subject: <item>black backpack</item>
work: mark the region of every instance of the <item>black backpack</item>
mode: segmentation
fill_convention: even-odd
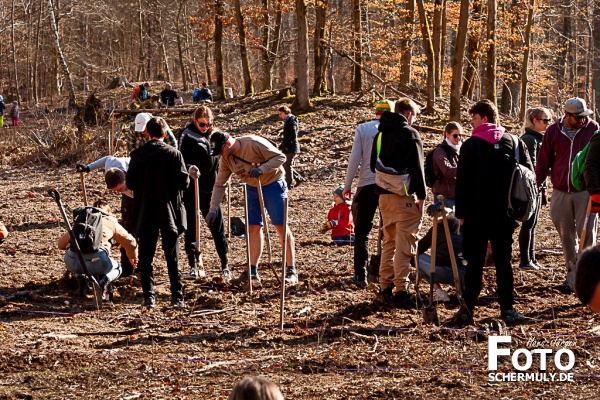
[[[93,253],[99,250],[102,240],[102,217],[103,213],[100,209],[93,207],[81,207],[73,210],[73,214],[74,220],[72,229],[81,250],[83,254]]]
[[[516,136],[511,135],[514,147],[515,165],[512,173],[508,196],[508,208],[507,212],[508,216],[518,221],[524,222],[530,219],[535,212],[539,200],[535,173],[525,166],[520,164],[519,142]]]
[[[438,144],[434,149],[428,152],[425,156],[424,166],[424,170],[425,180],[427,187],[433,188],[435,182],[442,179],[441,172],[436,175],[434,169],[434,158],[433,160],[434,153],[438,147],[442,147],[446,153],[447,157],[450,157],[450,155],[447,148],[441,144]]]

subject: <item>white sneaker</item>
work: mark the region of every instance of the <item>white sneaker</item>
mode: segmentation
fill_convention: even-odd
[[[434,299],[439,302],[449,302],[450,300],[448,293],[444,290],[440,288],[435,290]]]
[[[199,272],[198,268],[191,268],[187,275],[186,276],[185,280],[196,280],[199,276]]]

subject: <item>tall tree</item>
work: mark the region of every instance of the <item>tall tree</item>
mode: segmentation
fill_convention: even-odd
[[[276,1],[276,14],[274,28],[271,23],[272,21],[270,14],[270,0],[262,0],[264,21],[264,24],[262,28],[262,45],[261,49],[262,73],[262,90],[273,90],[273,68],[277,57],[279,53],[279,48],[281,41],[281,29],[283,12],[282,11],[282,5],[280,1]]]
[[[18,76],[17,59],[15,33],[15,1],[17,0],[12,0],[11,15],[11,43],[13,59],[14,70],[15,90],[17,100],[20,104],[21,102],[20,88]]]
[[[443,20],[445,19],[446,9],[446,0],[434,0],[433,27],[432,38],[432,42],[435,64],[435,77],[434,81],[436,92],[436,97],[441,97],[442,93],[442,87],[441,82],[442,78],[443,64],[444,59],[442,49],[443,51]]]
[[[361,67],[362,63],[362,35],[361,12],[361,0],[352,0],[352,15],[353,59],[357,62],[352,64],[352,76],[351,91],[356,92],[362,90],[362,71]]]
[[[52,0],[48,0],[50,14],[50,18],[55,41],[56,50],[66,79],[69,93],[69,102],[68,104],[70,108],[76,108],[76,100],[74,92],[74,88],[68,66],[65,59],[61,49],[59,36],[58,29],[56,23],[53,4]]]
[[[183,48],[182,44],[183,34],[181,31],[181,24],[182,26],[181,18],[182,12],[185,6],[187,0],[180,0],[177,16],[176,23],[176,30],[177,46],[182,78],[183,84],[183,90],[185,91],[189,90],[185,65],[183,53]]]
[[[241,57],[243,74],[245,95],[248,96],[254,94],[254,87],[251,72],[248,54],[246,34],[243,15],[240,0],[235,0],[235,15],[238,28],[240,57]]]
[[[533,24],[533,20],[535,4],[535,0],[529,0],[529,5],[528,10],[526,28],[525,26],[524,40],[523,61],[521,71],[521,98],[519,118],[523,121],[527,107],[528,93],[528,74],[530,53],[531,41],[531,31]]]
[[[474,29],[468,38],[467,45],[467,60],[468,62],[462,89],[462,96],[472,100],[474,95],[476,73],[479,68],[479,58],[480,43],[479,32]],[[480,15],[482,10],[482,0],[474,0],[473,3],[472,15]]]
[[[460,121],[461,119],[460,105],[461,101],[461,88],[463,77],[463,63],[467,36],[468,32],[469,16],[469,0],[461,0],[459,22],[457,33],[455,49],[452,65],[452,78],[450,100],[450,119],[456,121]]]
[[[309,81],[308,62],[308,37],[307,4],[306,0],[296,0],[296,13],[298,30],[297,37],[296,73],[298,81],[296,91],[296,98],[293,105],[295,109],[302,111],[308,110],[311,106],[309,98],[308,79]]]
[[[406,8],[401,17],[402,21],[400,25],[400,74],[400,84],[407,85],[411,83],[412,51],[415,20],[416,0],[406,0]]]
[[[496,58],[496,39],[497,0],[487,0],[487,5],[488,11],[486,29],[487,27],[487,43],[488,47],[486,60],[485,75],[485,88],[486,98],[493,102],[495,104],[497,104],[496,66],[497,61]]]
[[[224,7],[223,0],[216,0],[215,15],[215,29],[214,34],[215,50],[215,58],[216,90],[216,97],[219,101],[225,99],[225,84],[223,66],[223,52],[222,48],[223,36],[223,27]]]
[[[432,41],[431,33],[427,16],[424,5],[424,0],[417,0],[417,5],[419,12],[420,22],[424,49],[426,54],[427,72],[427,103],[426,108],[428,113],[432,113],[434,109],[435,99],[435,68],[436,64],[434,51]]]
[[[314,74],[313,95],[320,96],[323,90],[326,90],[327,83],[326,85],[325,73],[327,57],[326,53],[325,32],[326,15],[328,6],[328,0],[317,0],[315,7],[315,30],[313,46],[314,66]]]

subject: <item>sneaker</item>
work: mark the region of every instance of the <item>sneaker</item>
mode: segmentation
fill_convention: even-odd
[[[367,286],[368,283],[366,278],[365,277],[361,277],[357,275],[356,275],[351,279],[351,283],[356,285],[357,286],[362,288]]]
[[[199,275],[199,271],[197,267],[192,267],[188,273],[185,278],[187,280],[194,280],[198,279]]]
[[[387,288],[382,290],[381,288],[378,295],[379,296],[381,300],[387,303],[389,303],[392,301],[393,297],[393,286],[391,286]]]
[[[474,323],[473,319],[473,315],[462,308],[460,308],[454,315],[452,319],[452,323],[459,325],[473,325]]]
[[[246,268],[236,280],[235,278],[235,283],[239,284],[243,284],[248,282],[248,272]],[[256,269],[251,271],[251,278],[259,283],[261,282],[261,280]]]
[[[524,314],[520,313],[513,308],[509,310],[503,310],[502,309],[500,318],[505,322],[510,323],[518,323],[523,322],[525,318]]]
[[[170,306],[173,308],[181,309],[186,308],[186,305],[183,298],[176,297],[172,297],[171,300]]]
[[[416,303],[412,299],[408,291],[404,290],[398,290],[395,294],[392,300],[392,304],[395,308],[404,309],[416,309]]]
[[[288,268],[290,269],[286,269],[286,274],[284,280],[285,284],[289,286],[292,286],[298,284],[298,277],[296,269]]]
[[[154,296],[150,296],[150,297],[144,299],[142,306],[147,308],[149,309],[153,309],[155,306],[155,298]]]
[[[224,268],[223,270],[222,268],[221,275],[222,279],[227,282],[231,280],[232,277],[231,272],[228,268]]]
[[[520,264],[519,267],[520,270],[538,270],[541,268],[532,262],[527,263],[529,264]]]
[[[449,302],[450,300],[450,298],[447,292],[444,290],[440,288],[438,289],[436,289],[434,293],[434,300],[438,302]]]
[[[541,270],[546,269],[546,268],[541,265],[536,261],[538,260],[533,260],[532,263],[536,268]]]

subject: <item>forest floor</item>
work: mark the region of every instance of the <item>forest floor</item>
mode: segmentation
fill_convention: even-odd
[[[300,284],[286,291],[284,330],[279,330],[280,298],[278,282],[267,266],[260,267],[263,285],[252,293],[220,286],[212,280],[219,275],[218,261],[206,226],[203,230],[203,255],[208,274],[205,280],[185,281],[186,310],[170,309],[166,265],[159,249],[155,262],[158,296],[155,310],[142,309],[141,287],[125,278],[116,282],[115,300],[96,312],[92,297],[84,299],[73,296],[75,281],[65,276],[63,253],[56,248],[56,241],[65,229],[56,205],[45,192],[52,186],[60,191],[68,211],[82,204],[78,175],[74,171],[74,163],[39,163],[35,156],[17,166],[7,166],[8,154],[30,153],[25,142],[15,150],[15,129],[5,129],[0,140],[4,161],[0,167],[0,217],[11,233],[0,251],[0,398],[226,399],[235,383],[245,376],[263,375],[277,384],[287,399],[448,398],[596,398],[599,390],[599,320],[572,295],[564,295],[557,289],[564,279],[564,263],[557,233],[550,220],[547,206],[541,212],[536,246],[538,258],[545,270],[520,272],[518,268],[518,245],[513,244],[516,307],[528,317],[524,325],[508,326],[499,320],[494,268],[486,268],[480,304],[476,309],[475,325],[461,328],[447,324],[457,308],[456,303],[437,306],[442,326],[424,325],[421,311],[396,310],[379,301],[375,284],[361,290],[348,283],[353,274],[351,247],[330,246],[329,236],[318,233],[332,201],[332,191],[342,183],[356,125],[373,117],[373,106],[364,98],[341,96],[315,100],[316,111],[300,117],[301,136],[309,136],[296,167],[309,181],[290,192],[290,224],[295,236]],[[575,354],[572,382],[491,382],[488,373],[488,336],[511,335],[510,349],[552,348],[547,371],[539,371],[539,356],[534,353],[531,372],[559,373],[553,362],[555,351],[565,346]],[[216,125],[236,135],[255,133],[275,139],[282,124],[274,112],[281,101],[273,103],[267,95],[227,102],[216,117]],[[118,216],[120,196],[105,189],[101,171],[86,176],[88,199],[106,198]],[[230,263],[235,277],[245,268],[245,240],[233,237],[230,242]],[[243,216],[242,189],[237,179],[233,182],[231,215]],[[31,137],[38,126],[28,120],[24,109],[19,137]],[[424,115],[416,125],[443,128],[444,120]],[[439,141],[440,134],[422,129],[426,151]],[[509,356],[499,358],[499,372],[515,372]],[[168,121],[173,128],[181,128],[187,117],[170,116]],[[87,163],[97,154],[84,148]],[[279,246],[274,242],[274,260],[280,260]],[[427,217],[420,233],[424,234],[432,222]],[[426,298],[428,285],[420,283],[421,294]],[[93,134],[106,135],[106,126]]]

